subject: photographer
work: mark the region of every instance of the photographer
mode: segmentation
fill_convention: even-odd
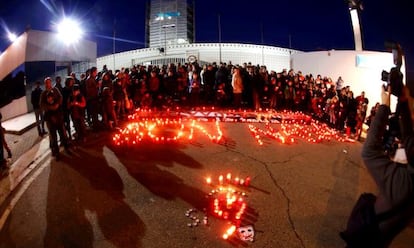
[[[414,204],[413,182],[414,168],[414,140],[411,116],[411,98],[408,89],[404,86],[401,93],[398,97],[397,108],[399,112],[398,119],[400,124],[401,144],[405,152],[408,164],[403,164],[395,161],[388,155],[384,151],[384,135],[389,123],[391,86],[388,86],[386,91],[383,87],[381,97],[382,103],[378,108],[377,112],[370,126],[368,134],[362,150],[362,158],[368,170],[375,182],[379,191],[374,207],[378,222],[379,230],[381,234],[376,242],[381,243],[381,247],[387,247],[398,233],[408,224],[412,217]],[[386,216],[384,219],[377,216]]]

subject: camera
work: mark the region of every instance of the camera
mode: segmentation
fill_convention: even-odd
[[[389,41],[385,42],[385,48],[388,50],[392,51],[393,55],[393,60],[395,67],[391,67],[390,72],[383,70],[381,74],[381,80],[385,82],[384,87],[386,90],[390,85],[391,89],[391,94],[395,95],[397,97],[401,96],[403,87],[403,75],[400,70],[402,65],[402,51],[401,46],[397,43],[392,41]]]
[[[383,146],[386,153],[390,156],[394,156],[397,149],[398,149],[398,145],[401,139],[401,132],[399,124],[399,117],[395,113],[390,116],[389,121],[388,127],[385,131],[383,138]]]
[[[403,92],[403,75],[400,70],[402,65],[402,51],[401,47],[398,43],[391,41],[385,42],[385,47],[388,51],[392,51],[393,55],[393,62],[395,66],[391,68],[389,72],[383,70],[381,74],[381,80],[385,82],[384,87],[386,91],[389,85],[391,88],[391,94],[399,98]],[[397,111],[390,116],[388,127],[383,138],[383,142],[385,150],[388,154],[393,156],[398,148],[398,144],[401,140],[401,133],[399,121],[400,117],[399,111]]]

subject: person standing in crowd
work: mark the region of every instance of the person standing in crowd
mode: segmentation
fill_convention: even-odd
[[[74,80],[74,84],[76,84],[80,85],[80,80],[76,77],[76,73],[75,72],[71,72],[70,75],[73,79]]]
[[[175,95],[177,90],[177,84],[176,77],[175,73],[173,69],[168,69],[166,78],[163,81],[164,85],[165,93],[171,101],[173,97],[174,98]],[[139,100],[136,101],[139,101],[140,99],[143,94],[141,93],[137,93],[138,96],[140,96]]]
[[[118,126],[117,116],[115,112],[113,95],[111,89],[108,87],[104,87],[102,91],[101,97],[102,99],[102,111],[103,123],[106,128],[110,130],[117,126]]]
[[[412,99],[410,96],[408,88],[404,87],[402,96],[399,96],[397,106],[400,110],[400,119],[401,143],[406,155],[406,160],[408,164],[403,164],[393,161],[393,158],[384,153],[383,137],[389,122],[390,110],[390,88],[386,92],[382,86],[382,93],[381,95],[382,103],[378,108],[377,112],[370,126],[367,137],[362,149],[362,158],[366,167],[377,185],[379,193],[375,202],[375,212],[377,216],[386,213],[394,213],[384,220],[379,222],[380,235],[376,238],[375,242],[380,242],[381,246],[374,247],[387,247],[395,237],[413,218],[414,196],[414,189],[413,185],[414,173],[414,139],[413,126],[411,117],[412,109]]]
[[[43,111],[40,107],[40,97],[43,90],[40,86],[40,81],[36,81],[38,82],[35,82],[35,88],[32,90],[31,95],[31,103],[33,107],[34,112],[36,121],[36,124],[39,136],[44,136],[47,132],[45,131],[44,122],[44,115]]]
[[[337,123],[336,129],[341,132],[343,132],[345,127],[345,122],[348,115],[348,96],[346,90],[346,88],[342,88],[339,95],[338,94],[339,102],[339,109]]]
[[[292,80],[288,80],[288,82],[286,88],[285,87],[284,92],[285,104],[288,109],[293,110],[294,106],[294,100],[296,96],[296,90],[293,84]]]
[[[352,91],[348,91],[347,96],[348,94],[347,101],[347,108],[346,127],[346,135],[348,136],[353,135],[356,133],[357,117],[357,112],[358,104],[354,96]]]
[[[177,70],[177,79],[176,77],[177,83],[177,92],[180,102],[181,105],[184,106],[187,104],[188,90],[189,81],[188,79],[186,70],[184,66],[179,66]]]
[[[209,64],[203,74],[204,92],[205,92],[204,95],[206,104],[210,105],[211,104],[214,102],[215,95],[214,91],[215,79],[215,70],[216,72],[215,66],[214,68],[212,64]]]
[[[72,92],[68,99],[67,106],[76,132],[76,136],[75,137],[77,142],[84,142],[86,138],[85,114],[86,101],[84,97],[81,93],[80,90],[80,86],[76,83],[72,88]]]
[[[232,80],[231,83],[233,90],[233,106],[235,109],[239,109],[241,106],[242,102],[243,84],[243,80],[240,72],[240,68],[236,67],[233,70]]]
[[[366,117],[367,110],[369,101],[368,98],[365,97],[365,93],[363,90],[360,95],[355,98],[357,103],[357,115],[356,117],[357,121],[356,128],[356,139],[359,140],[360,140],[363,129],[363,125],[365,121]]]
[[[106,72],[102,74],[102,82],[100,86],[102,88],[98,91],[101,92],[103,92],[103,89],[106,87],[108,87],[112,95],[113,89],[113,82],[111,76],[109,72]]]
[[[85,97],[85,101],[86,99],[86,79],[88,78],[90,71],[90,69],[88,69],[85,73],[81,73],[80,78],[80,84],[79,82],[81,94]],[[85,120],[86,120],[88,125],[91,125],[91,121],[90,114],[86,111],[88,111],[86,106]]]
[[[52,155],[59,161],[60,155],[58,143],[58,132],[60,137],[60,141],[67,151],[69,151],[69,143],[64,124],[64,120],[62,109],[62,103],[63,99],[61,94],[58,88],[52,86],[52,81],[50,77],[46,77],[44,81],[45,85],[45,89],[42,93],[40,99],[40,106],[45,114],[45,120],[49,131],[49,135],[50,147],[52,151]]]
[[[358,104],[358,106],[361,110],[361,111],[364,115],[363,117],[365,118],[367,110],[367,109],[369,102],[368,98],[365,97],[365,93],[363,90],[360,95],[355,98]]]
[[[199,100],[200,98],[200,91],[201,85],[200,78],[198,72],[194,71],[190,80],[190,101],[191,107],[196,108],[197,108],[200,102]]]
[[[231,76],[229,79],[229,74],[230,74],[227,69],[226,63],[221,62],[218,69],[215,74],[215,88],[219,90],[215,93],[220,95],[221,89],[223,90],[223,96],[220,105],[224,106],[223,107],[228,105],[232,96],[229,94],[232,94],[232,89],[228,89],[231,88]]]
[[[113,94],[113,99],[116,103],[116,107],[115,105],[117,118],[119,120],[125,119],[124,118],[126,114],[125,104],[126,96],[126,92],[123,87],[125,84],[123,86],[123,78],[124,76],[122,72],[118,72],[115,79],[113,83],[113,91],[112,96]]]
[[[252,67],[251,81],[249,82],[252,84],[253,94],[253,101],[254,109],[258,111],[261,107],[261,98],[265,84],[266,84],[266,80],[264,76],[265,75],[263,67],[262,69],[258,66],[254,67]]]
[[[277,99],[276,94],[277,80],[275,75],[272,75],[270,79],[269,88],[270,92],[269,107],[272,109],[276,109],[276,105],[277,101],[276,101]]]
[[[55,79],[55,84],[54,88],[55,86],[62,94],[63,88],[62,83],[62,79],[61,76],[56,76]]]
[[[80,86],[80,90],[82,94],[82,95],[86,96],[86,80],[90,70],[86,70],[88,71],[86,73],[82,73],[80,76],[79,84]]]
[[[86,104],[88,115],[91,118],[92,128],[95,131],[97,131],[99,126],[98,114],[99,104],[98,93],[99,87],[98,83],[96,79],[97,75],[98,72],[96,67],[92,67],[90,70],[90,73],[88,77],[85,82],[85,90],[86,96],[85,96],[87,104]]]
[[[341,93],[341,91],[344,85],[344,81],[341,76],[339,76],[336,82],[336,90],[338,97]]]
[[[74,79],[71,77],[67,77],[65,80],[65,85],[61,92],[62,96],[62,109],[64,117],[64,121],[65,129],[67,133],[69,140],[72,140],[71,120],[71,115],[70,110],[68,104],[69,99],[72,94],[74,82]]]
[[[157,100],[160,93],[160,89],[161,81],[159,77],[156,69],[153,69],[150,73],[150,75],[148,85],[149,86],[148,89],[153,99],[153,103],[155,103]]]
[[[12,154],[10,149],[6,141],[5,136],[5,130],[2,125],[1,123],[2,119],[2,115],[0,111],[0,143],[1,141],[0,150],[0,171],[7,169],[7,161],[4,157],[4,148],[7,152],[8,156],[8,158],[12,158]]]
[[[329,123],[331,127],[336,127],[337,123],[338,115],[340,106],[339,105],[339,100],[338,96],[333,96],[335,97],[332,97],[330,102],[328,110],[329,118]]]

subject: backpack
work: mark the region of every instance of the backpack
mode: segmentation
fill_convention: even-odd
[[[346,229],[339,233],[341,238],[346,242],[348,248],[375,248],[380,247],[383,242],[381,234],[379,228],[379,221],[376,215],[374,205],[376,200],[376,196],[371,193],[362,193],[353,208],[347,223]]]

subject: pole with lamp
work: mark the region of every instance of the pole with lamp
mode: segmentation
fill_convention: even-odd
[[[115,37],[116,35],[116,19],[114,19],[113,30],[113,71],[115,71],[116,70],[115,65],[115,59],[116,47],[115,49],[116,41]]]
[[[262,65],[264,65],[264,41],[263,26],[263,21],[261,21],[260,24],[261,40],[261,46],[262,44],[261,49]]]
[[[222,57],[221,44],[221,21],[220,12],[218,15],[218,34],[219,38],[218,36],[219,40],[219,63],[223,62],[222,61]]]
[[[359,11],[362,11],[363,9],[362,1],[360,0],[348,0],[348,5],[351,17],[351,20],[353,28],[355,44],[355,50],[358,51],[362,51],[363,49],[361,30],[359,18]]]
[[[167,29],[170,28],[174,28],[177,26],[174,24],[164,24],[166,25],[162,25],[162,27],[164,31],[164,56],[168,55],[167,54]]]

